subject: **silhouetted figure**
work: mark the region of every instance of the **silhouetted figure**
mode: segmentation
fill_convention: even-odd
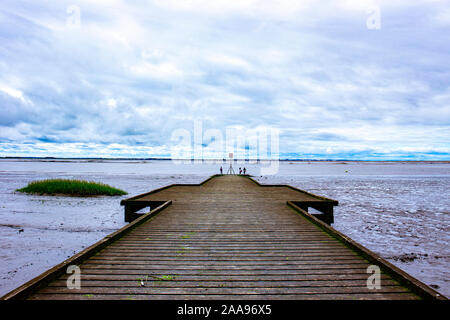
[[[242,172],[242,169],[240,167],[239,169],[239,173],[241,176]]]
[[[221,166],[220,169],[220,174],[223,174],[223,170]]]
[[[244,176],[246,173],[246,168],[244,166],[243,171]]]

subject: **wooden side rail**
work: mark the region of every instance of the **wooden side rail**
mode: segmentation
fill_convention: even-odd
[[[317,195],[297,188],[289,185],[283,184],[262,184],[255,180],[249,176],[247,178],[249,179],[259,186],[264,187],[284,187],[300,192],[323,201],[327,201],[331,203],[336,206],[339,204],[337,200],[332,199]]]
[[[291,201],[287,201],[287,205],[292,208],[296,212],[319,227],[333,237],[347,246],[370,262],[377,266],[386,273],[403,285],[407,287],[412,291],[425,299],[440,300],[447,300],[447,298],[443,296],[438,292],[429,287],[425,284],[403,271],[387,261],[347,236],[343,234],[307,212],[293,202]]]
[[[149,212],[153,209],[151,208],[156,208],[164,204],[166,202],[164,201],[128,201],[123,204],[125,208],[125,214],[124,218],[125,222],[132,222],[140,217],[144,214],[147,214],[145,213],[138,213],[136,212],[144,208],[149,207]]]
[[[157,214],[170,205],[173,201],[167,201],[156,208],[113,233],[66,260],[29,281],[12,291],[1,297],[0,300],[25,299],[32,293],[47,285],[54,280],[66,273],[67,269],[70,265],[78,265],[127,233],[144,222],[152,218]]]

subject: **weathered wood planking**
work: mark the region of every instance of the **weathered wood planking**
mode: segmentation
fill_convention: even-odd
[[[399,299],[442,298],[438,293],[344,236],[305,210],[310,203],[314,207],[338,205],[336,201],[310,194],[288,186],[262,186],[248,177],[236,176],[215,176],[199,185],[174,185],[126,200],[122,204],[134,204],[133,208],[139,208],[146,204],[164,205],[139,218],[100,246],[95,245],[78,259],[68,260],[44,277],[26,284],[3,298],[52,299],[302,299]],[[68,289],[65,268],[74,263],[81,267],[81,289]],[[367,267],[376,263],[381,269],[381,289],[367,289]]]

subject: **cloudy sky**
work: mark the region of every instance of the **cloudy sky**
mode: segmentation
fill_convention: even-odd
[[[70,0],[36,1],[2,0],[0,13],[0,156],[121,157],[167,157],[187,143],[194,151],[198,146],[210,151],[225,152],[227,130],[237,130],[239,136],[248,139],[243,149],[251,149],[264,132],[277,132],[277,149],[281,158],[380,159],[450,159],[450,1],[424,0],[273,1],[269,0]]]

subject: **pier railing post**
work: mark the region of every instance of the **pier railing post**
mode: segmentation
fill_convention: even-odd
[[[149,207],[149,211],[165,203],[165,201],[127,201],[123,203],[125,207],[124,210],[124,218],[125,222],[131,222],[138,218],[142,216],[143,213],[138,213],[136,212],[144,208]]]
[[[330,225],[335,222],[334,221],[334,203],[324,201],[318,202],[308,202],[296,201],[292,201],[294,204],[303,210],[309,213],[322,221]],[[322,213],[312,213],[308,212],[308,208],[312,208],[321,212]]]

